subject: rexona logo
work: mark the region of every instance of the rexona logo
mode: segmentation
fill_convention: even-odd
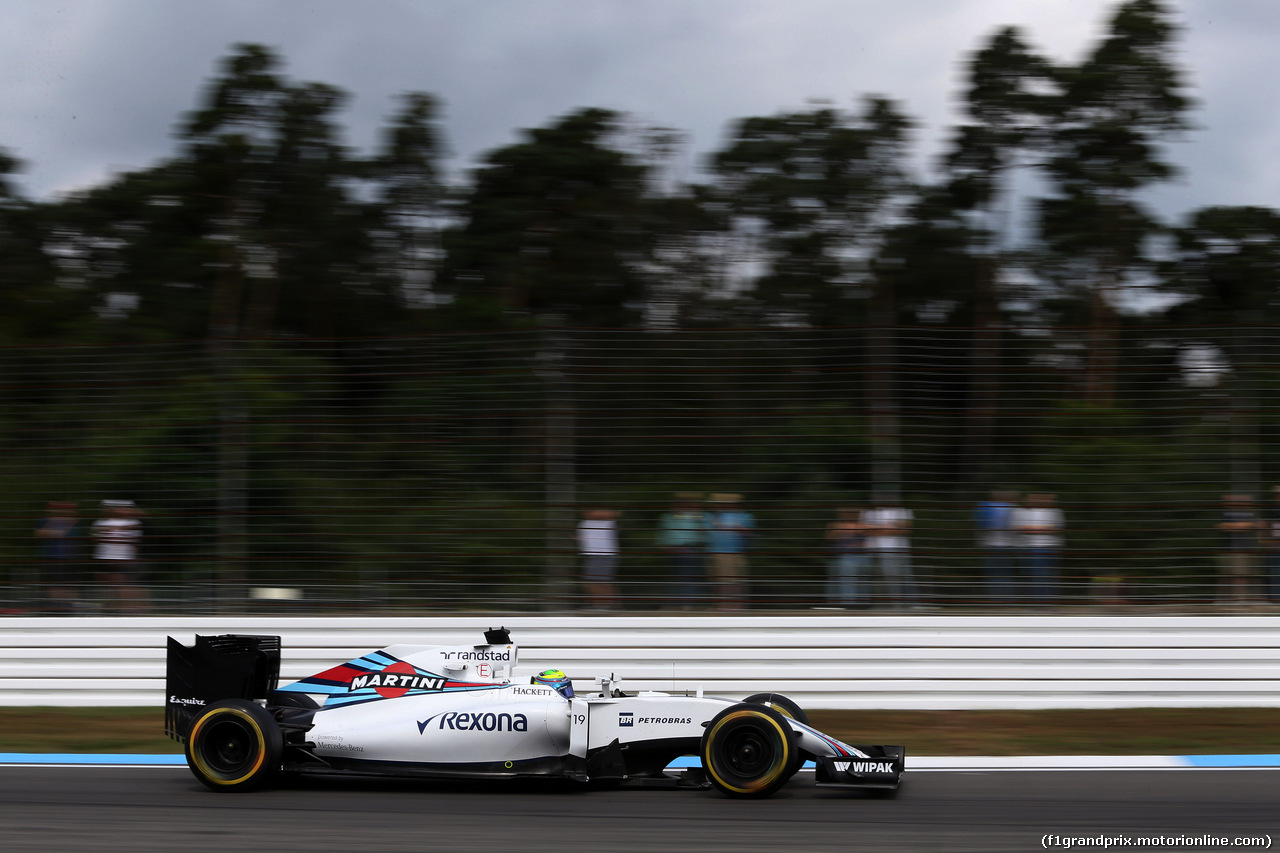
[[[509,661],[511,657],[510,649],[499,652],[488,650],[466,651],[446,651],[442,653],[446,660],[496,661]]]
[[[838,761],[833,763],[836,770],[842,772],[867,773],[893,773],[893,767],[892,762],[863,761]]]
[[[514,732],[528,732],[528,721],[526,715],[521,713],[502,713],[486,712],[482,713],[454,712],[444,712],[417,723],[421,735],[434,721],[438,720],[438,730],[499,732],[505,731]]]
[[[411,690],[427,690],[438,691],[444,688],[446,680],[440,676],[418,674],[413,666],[402,661],[388,665],[382,672],[352,677],[348,691],[355,691],[367,688],[374,688],[379,695],[385,698],[397,698],[406,694]]]

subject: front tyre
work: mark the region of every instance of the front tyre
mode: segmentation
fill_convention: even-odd
[[[809,722],[805,712],[795,701],[779,693],[758,693],[747,697],[741,701],[747,703],[767,705],[779,711],[785,716],[789,717],[807,726]]]
[[[767,797],[782,787],[799,768],[801,757],[790,726],[783,714],[768,705],[741,703],[723,710],[711,720],[702,739],[700,753],[704,769],[712,785],[726,795],[733,797]]]
[[[260,787],[272,777],[281,766],[283,751],[283,735],[271,714],[257,704],[241,699],[229,699],[210,704],[200,711],[187,737],[186,756],[189,768],[201,783],[215,791],[246,791]]]

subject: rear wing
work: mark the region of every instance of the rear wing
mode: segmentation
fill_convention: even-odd
[[[198,712],[206,704],[224,699],[265,700],[278,684],[281,652],[280,636],[227,634],[214,636],[195,636],[195,646],[188,647],[169,636],[167,650],[165,731],[170,738],[184,742]]]

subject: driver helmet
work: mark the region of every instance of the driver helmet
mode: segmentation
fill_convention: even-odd
[[[533,677],[530,683],[545,685],[553,688],[566,698],[573,698],[574,692],[570,678],[562,671],[558,669],[548,669]]]

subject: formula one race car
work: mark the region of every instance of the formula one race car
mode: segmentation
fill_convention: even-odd
[[[577,696],[564,672],[552,670],[522,681],[512,678],[519,654],[506,628],[486,631],[484,644],[469,646],[393,645],[279,688],[280,637],[248,635],[197,636],[193,648],[168,640],[166,733],[184,744],[188,766],[199,781],[216,791],[250,790],[286,773],[352,773],[443,778],[559,778],[587,782],[703,788],[711,786],[732,797],[765,797],[781,788],[808,758],[815,763],[816,784],[895,792],[903,770],[905,750],[902,746],[850,746],[809,726],[801,708],[778,694],[759,694],[740,700],[654,692],[623,693],[614,677],[597,678],[598,692]],[[669,774],[669,764],[683,755],[700,755],[702,766]]]

